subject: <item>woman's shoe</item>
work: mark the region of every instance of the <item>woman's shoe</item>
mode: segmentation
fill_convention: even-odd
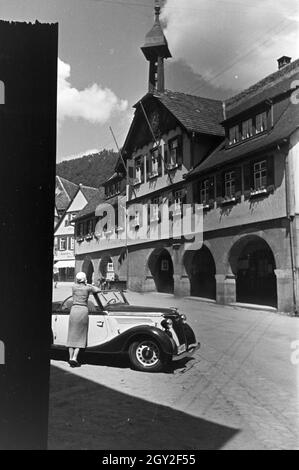
[[[70,366],[72,367],[76,367],[76,365],[77,361],[71,359],[68,361]]]

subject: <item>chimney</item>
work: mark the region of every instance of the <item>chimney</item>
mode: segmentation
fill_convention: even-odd
[[[277,61],[278,63],[278,68],[279,70],[285,66],[291,63],[291,57],[285,56],[280,57]]]

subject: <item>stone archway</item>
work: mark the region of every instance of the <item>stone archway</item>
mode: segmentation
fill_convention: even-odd
[[[149,258],[148,265],[150,271],[153,277],[155,284],[157,292],[174,293],[174,281],[173,274],[174,272],[172,259],[169,253],[166,249],[155,249],[151,254]]]
[[[82,267],[82,271],[85,272],[87,278],[87,282],[90,284],[92,284],[93,280],[94,268],[93,264],[90,258],[86,258],[83,263]]]
[[[242,238],[232,246],[229,256],[229,262],[232,272],[235,276],[236,282],[236,301],[239,302],[273,306],[277,308],[277,284],[275,272],[276,266],[275,258],[272,250],[266,241],[262,238],[256,235],[250,235]]]
[[[210,251],[204,244],[199,250],[195,251],[192,255],[188,254],[188,259],[186,258],[185,262],[186,270],[188,273],[190,281],[190,292],[192,296],[202,297],[214,300],[216,299],[216,281],[215,277],[216,271],[215,261]]]

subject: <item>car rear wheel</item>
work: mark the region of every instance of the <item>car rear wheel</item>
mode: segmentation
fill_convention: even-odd
[[[136,369],[141,371],[154,372],[158,372],[162,370],[165,364],[164,354],[159,344],[155,341],[151,339],[143,339],[134,342],[130,344],[129,351],[129,356],[132,366]]]

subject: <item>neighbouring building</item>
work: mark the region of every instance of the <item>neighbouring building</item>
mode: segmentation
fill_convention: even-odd
[[[59,281],[70,281],[74,280],[75,259],[74,244],[74,225],[73,221],[77,214],[82,210],[98,191],[96,188],[85,186],[81,184],[77,185],[57,175],[56,180],[56,205],[55,210],[58,220],[54,233],[54,266],[59,269]]]
[[[299,60],[292,62],[286,55],[278,60],[279,70],[225,102],[166,90],[164,83],[164,60],[171,56],[159,19],[160,8],[156,6],[155,24],[147,36],[142,50],[149,63],[148,93],[135,105],[135,114],[122,150],[128,169],[126,198],[127,223],[116,221],[112,230],[105,231],[102,223],[103,213],[98,208],[122,191],[126,183],[125,171],[120,159],[112,180],[106,182],[106,197],[99,193],[92,204],[80,213],[76,228],[76,269],[90,273],[90,278],[94,279],[101,276],[108,261],[113,263],[115,271],[133,290],[167,292],[185,296],[195,296],[223,304],[259,304],[276,307],[280,311],[291,312],[297,309],[298,289],[299,249],[298,245],[299,173],[298,155],[299,117],[298,98]],[[200,214],[190,236],[180,235],[185,204],[199,205]],[[111,194],[107,189],[118,181],[118,189]]]
[[[126,248],[126,227],[125,220],[126,198],[126,182],[124,166],[120,158],[117,162],[114,173],[97,192],[82,211],[77,215],[76,222],[75,245],[76,243],[76,271],[82,270],[86,273],[88,282],[96,283],[101,279],[106,279],[108,270],[115,272],[116,278],[122,285],[126,284],[127,279]],[[99,208],[101,208],[101,213],[99,214]]]
[[[196,250],[186,260],[186,269],[190,282],[191,294],[210,298],[226,304],[236,302],[271,305],[281,311],[292,312],[298,307],[298,279],[299,257],[298,235],[299,131],[299,108],[294,99],[299,82],[299,60],[292,62],[286,57],[279,59],[279,70],[225,102],[225,118],[222,123],[226,136],[224,142],[201,163],[187,174],[186,182],[193,191],[193,201],[203,204],[204,214],[204,244],[200,250]]]

